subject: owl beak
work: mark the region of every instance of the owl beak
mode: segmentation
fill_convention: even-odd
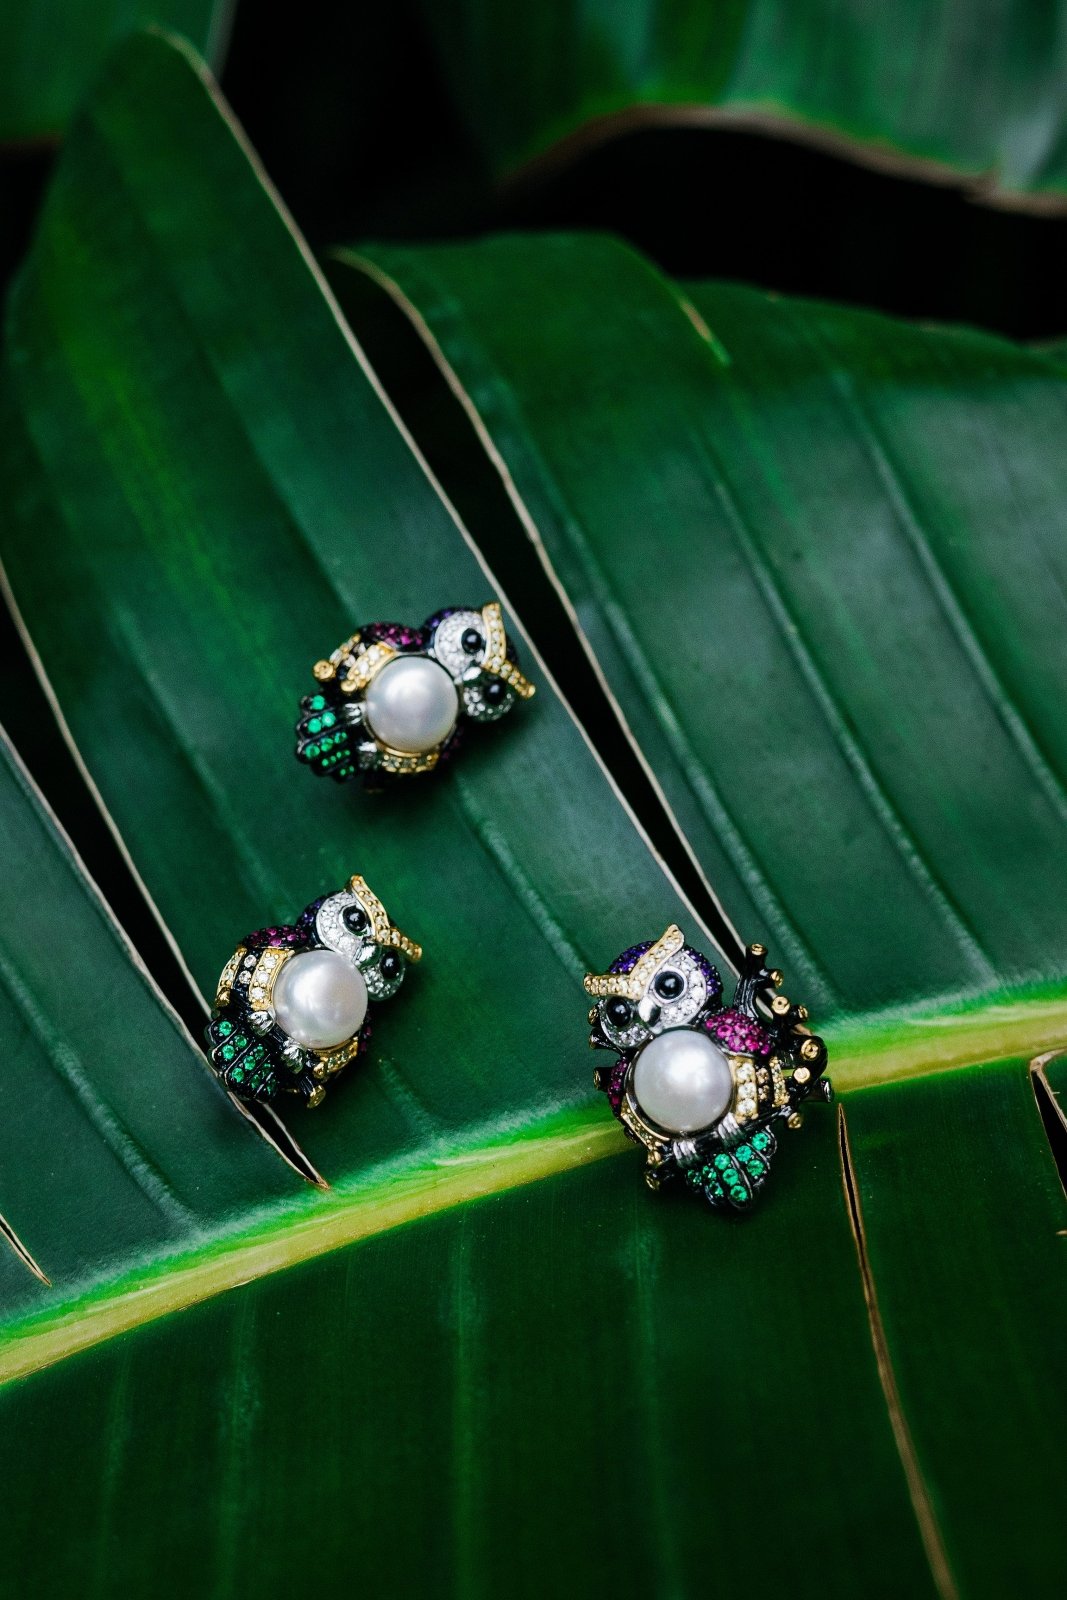
[[[636,1009],[639,1020],[648,1027],[654,1027],[661,1014],[661,1007],[647,995],[639,1001]]]

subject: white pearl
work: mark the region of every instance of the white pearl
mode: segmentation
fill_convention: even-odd
[[[653,1038],[638,1054],[634,1067],[633,1092],[641,1110],[650,1120],[666,1131],[683,1134],[703,1129],[718,1121],[730,1105],[733,1089],[731,1069],[725,1054],[702,1032],[682,1028],[668,1030]]]
[[[445,740],[455,725],[459,708],[458,694],[452,679],[440,665],[427,657],[410,655],[390,660],[372,679],[365,696],[365,714],[372,731],[382,743],[399,752],[419,754],[433,749]]]
[[[358,1031],[366,1015],[368,999],[366,983],[361,972],[340,954],[329,950],[313,950],[296,954],[284,964],[274,985],[272,1001],[278,1026],[305,1048],[317,1050],[335,1047],[351,1039]]]

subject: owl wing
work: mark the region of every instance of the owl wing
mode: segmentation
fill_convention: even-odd
[[[296,754],[298,759],[311,767],[317,774],[330,777],[339,782],[346,782],[357,776],[360,769],[358,728],[354,727],[349,716],[350,709],[335,686],[328,686],[327,692],[321,691],[301,699],[299,716],[296,726]]]
[[[281,1087],[279,1076],[280,1063],[270,1043],[257,1035],[237,1008],[230,1008],[212,1020],[205,1031],[211,1064],[226,1089],[240,1098],[268,1103],[275,1099]]]

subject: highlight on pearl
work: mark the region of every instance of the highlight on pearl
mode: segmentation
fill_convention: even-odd
[[[307,1048],[315,1050],[336,1048],[357,1034],[366,1016],[368,1000],[367,986],[361,972],[343,956],[331,950],[313,950],[294,955],[282,968],[274,986],[273,1001],[276,1022],[285,1033]]]
[[[367,688],[365,699],[365,717],[372,731],[383,745],[406,754],[424,754],[444,742],[453,731],[459,711],[459,698],[453,681],[442,667],[426,656],[396,656],[380,669]]]
[[[633,1091],[639,1106],[649,1119],[670,1132],[688,1133],[712,1126],[729,1107],[733,1088],[730,1066],[725,1054],[705,1035],[686,1028],[676,1028],[656,1036],[638,1053],[634,1066]]]

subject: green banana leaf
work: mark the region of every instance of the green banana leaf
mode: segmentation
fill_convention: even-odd
[[[175,29],[195,43],[212,63],[219,64],[228,39],[235,0],[91,0],[7,0],[0,12],[0,143],[52,138],[62,131],[110,49],[121,38],[154,22]]]
[[[143,1253],[133,1279],[111,1272],[103,1226],[89,1293],[63,1282],[3,1316],[0,1368],[10,1592],[285,1594],[298,1584],[412,1593],[706,1592],[711,1585],[808,1594],[920,1594],[1052,1592],[1060,1554],[1052,1501],[1060,1377],[1053,1357],[1063,1199],[1021,1057],[1063,1028],[1060,990],[995,1008],[977,983],[951,1008],[933,986],[906,1009],[840,1007],[832,1032],[848,1120],[813,1111],[748,1226],[722,1226],[685,1196],[653,1198],[589,1081],[580,975],[677,916],[699,943],[708,939],[559,696],[519,616],[508,614],[539,695],[443,780],[379,802],[327,788],[291,762],[291,723],[310,663],[370,615],[411,617],[500,588],[382,393],[294,229],[249,159],[204,73],[185,50],[149,36],[123,49],[70,137],[9,315],[0,452],[5,566],[19,612],[73,741],[197,987],[206,995],[238,935],[361,870],[427,954],[383,1019],[370,1064],[289,1125],[332,1189],[303,1188],[286,1207],[270,1188],[297,1180],[233,1113],[235,1148],[270,1160],[262,1210],[191,1246]],[[16,1153],[26,1194],[56,1153],[27,1132]],[[227,1155],[189,1134],[207,1180]],[[24,1205],[5,1202],[27,1250],[36,1242]],[[704,359],[708,350],[682,317],[675,336]]]
[[[761,926],[863,1053],[880,1036],[886,1089],[847,1100],[868,1253],[896,1381],[945,1529],[989,1583],[998,1538],[1017,1556],[1027,1514],[1021,1501],[978,1526],[971,1510],[984,1483],[1022,1482],[1042,1451],[1053,1482],[1055,1444],[1041,1408],[1064,1395],[1051,1363],[1025,1400],[1034,1372],[1027,1361],[1013,1374],[1002,1349],[1050,1340],[1063,1272],[1033,1239],[1029,1290],[988,1277],[1019,1266],[1018,1232],[988,1223],[963,1247],[1003,1148],[1025,1138],[1033,1166],[1012,1181],[1061,1203],[1022,1061],[926,1079],[936,1068],[1039,1052],[1064,1040],[1064,735],[1059,709],[1064,660],[1063,379],[1040,357],[978,334],[907,327],[869,314],[790,302],[722,285],[674,291],[637,258],[607,240],[537,238],[487,240],[476,246],[341,252],[334,285],[369,333],[382,309],[357,291],[364,272],[404,310],[446,379],[467,438],[400,348],[378,339],[384,366],[448,491],[550,629],[557,593],[725,904],[742,927]],[[1000,1392],[1013,1444],[994,1425],[966,1446],[931,1402],[962,1419],[974,1386]],[[955,1319],[966,1302],[976,1328],[1008,1302],[1007,1325],[960,1360]],[[918,1307],[912,1299],[919,1252],[947,1286],[967,1263],[952,1303],[934,1282]],[[975,1143],[960,1163],[948,1161],[945,1128],[966,1124]],[[486,495],[484,461],[494,462],[505,496]],[[1063,1552],[1033,1525],[1031,1549]],[[901,1170],[881,1167],[892,1141]]]
[[[9,1249],[0,1248],[0,1286],[5,1322],[44,1313],[57,1294],[89,1293],[97,1282],[133,1275],[143,1261],[187,1250],[281,1201],[291,1201],[301,1185],[239,1116],[123,936],[8,742],[0,730],[0,809],[3,844],[0,932],[0,1014],[6,1059],[0,1085],[0,1205]]]
[[[601,0],[575,7],[558,0],[523,0],[504,7],[486,0],[424,0],[422,9],[455,99],[487,158],[505,175],[529,163],[540,165],[629,128],[672,125],[738,128],[793,138],[885,170],[963,185],[977,196],[1012,206],[1061,210],[1067,190],[1067,129],[1064,122],[1064,5],[1033,0],[994,0],[948,8],[931,0],[907,0],[897,5],[811,0],[642,0],[624,6]]]

